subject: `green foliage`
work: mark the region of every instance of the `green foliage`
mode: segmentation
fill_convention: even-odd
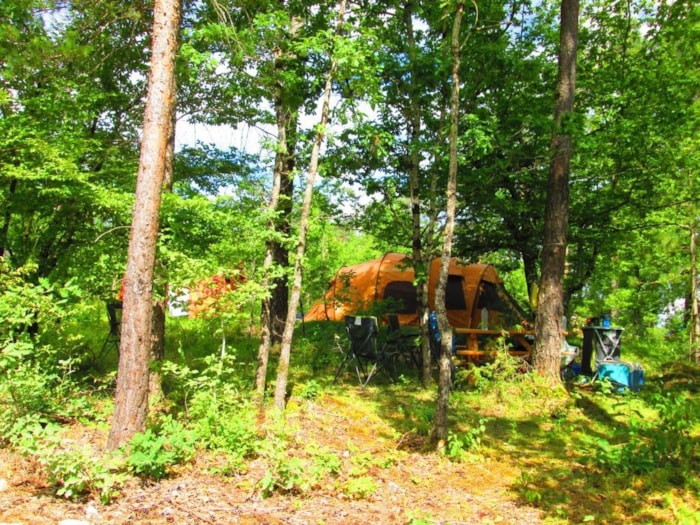
[[[594,452],[591,456],[591,461],[600,468],[633,474],[647,474],[656,470],[670,468],[681,472],[683,478],[700,465],[700,451],[694,434],[700,430],[700,417],[697,412],[700,406],[694,396],[688,397],[674,393],[660,391],[649,394],[649,404],[656,411],[655,415],[642,413],[630,408],[635,401],[634,396],[629,395],[619,403],[627,410],[626,425],[617,428],[610,437],[593,439],[591,444]]]
[[[492,354],[494,358],[482,366],[469,366],[457,371],[455,381],[455,388],[472,388],[481,392],[487,389],[496,390],[505,390],[512,388],[513,384],[523,380],[528,367],[522,359],[511,356],[504,346]],[[506,396],[507,392],[501,392]],[[499,344],[503,344],[502,339]]]
[[[56,488],[56,495],[69,499],[73,499],[90,495],[96,495],[102,503],[107,504],[115,500],[118,496],[126,478],[126,474],[110,467],[108,461],[104,458],[96,457],[95,452],[88,447],[81,449],[58,451],[49,455],[42,455],[44,464],[49,476],[49,480]]]
[[[486,431],[486,425],[487,419],[481,418],[477,424],[464,433],[459,433],[448,430],[448,435],[446,452],[449,458],[453,461],[460,462],[464,460],[468,452],[475,452],[480,449],[482,437]]]
[[[374,478],[370,476],[361,476],[359,477],[350,478],[345,484],[344,491],[347,496],[352,499],[366,499],[378,490],[378,485]]]
[[[202,359],[203,368],[194,369],[168,361],[164,362],[162,369],[164,376],[176,382],[171,387],[178,396],[183,396],[182,401],[192,429],[197,434],[200,445],[206,448],[228,452],[241,460],[256,454],[258,446],[258,438],[255,428],[255,409],[241,389],[242,376],[237,369],[236,357],[231,353],[221,356],[209,356]]]
[[[31,415],[16,419],[12,427],[3,430],[4,439],[16,450],[27,456],[34,458],[47,474],[49,481],[54,488],[57,495],[69,499],[75,499],[91,496],[97,497],[105,504],[112,502],[118,495],[125,480],[125,473],[121,471],[119,457],[100,456],[87,445],[80,449],[65,447],[59,426],[37,415]]]
[[[168,474],[171,468],[188,460],[194,455],[197,438],[195,433],[186,429],[177,421],[170,416],[164,416],[156,427],[134,435],[128,447],[127,465],[130,471],[138,475],[160,480]]]
[[[75,371],[75,359],[62,357],[60,350],[63,334],[63,327],[69,324],[74,311],[70,302],[80,296],[80,290],[72,283],[61,286],[42,278],[36,283],[30,281],[33,268],[10,269],[0,258],[0,317],[6,321],[0,326],[0,373],[3,377],[0,387],[0,431],[12,426],[15,420],[31,414],[43,414],[49,417],[68,417],[80,412],[86,399],[71,399],[76,386],[71,377]]]
[[[260,489],[263,497],[269,497],[274,493],[291,494],[304,494],[322,485],[328,478],[337,476],[341,471],[341,461],[337,455],[312,443],[305,448],[303,455],[291,455],[287,445],[287,441],[279,435],[268,437],[264,450],[264,456],[268,462],[268,469],[260,483]]]

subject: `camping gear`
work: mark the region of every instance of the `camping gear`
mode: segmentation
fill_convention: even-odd
[[[597,378],[600,380],[607,379],[617,386],[619,392],[627,388],[633,391],[639,390],[644,384],[644,370],[640,363],[633,362],[612,361],[599,364],[597,368]]]
[[[377,372],[384,372],[393,382],[396,368],[395,363],[398,354],[396,350],[384,345],[380,346],[378,342],[379,334],[378,325],[376,317],[365,317],[345,316],[345,327],[349,342],[347,350],[335,374],[334,383],[338,380],[345,366],[354,365],[360,385],[364,388]]]
[[[123,305],[122,301],[110,301],[106,303],[106,307],[109,325],[109,331],[103,343],[101,351],[99,355],[100,360],[104,358],[111,349],[115,349],[118,356],[120,343],[121,322]]]
[[[405,361],[408,366],[420,369],[421,359],[421,350],[419,342],[417,340],[418,335],[413,328],[412,332],[403,331],[397,314],[387,314],[388,325],[383,349],[387,352],[394,352]]]
[[[410,258],[403,254],[389,253],[380,258],[352,266],[341,268],[330,283],[324,298],[313,306],[304,317],[304,321],[342,321],[346,315],[357,315],[362,312],[375,311],[377,307],[384,307],[385,311],[397,314],[401,325],[418,326],[417,299],[414,269]],[[489,328],[496,329],[529,324],[527,317],[506,291],[494,267],[490,265],[480,264],[463,265],[453,257],[450,261],[445,303],[449,324],[454,327],[478,328],[482,322],[482,311],[486,308],[485,316]],[[436,258],[431,261],[428,274],[429,304],[431,311],[435,311],[435,293],[442,259]]]
[[[621,350],[621,339],[624,328],[597,326],[586,326],[582,328],[583,334],[582,363],[583,374],[588,375],[593,375],[593,371],[591,367],[591,359],[593,355],[593,350],[595,346],[595,362],[597,367],[601,363],[620,360]]]

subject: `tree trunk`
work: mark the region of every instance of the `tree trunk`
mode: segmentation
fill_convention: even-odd
[[[153,300],[152,337],[151,359],[157,363],[162,363],[165,353],[165,341],[166,319],[168,296],[168,289],[167,282],[163,282],[162,288]],[[174,102],[171,108],[170,123],[166,153],[164,177],[163,182],[163,192],[172,194],[175,150],[176,110],[176,105]],[[156,370],[151,370],[149,378],[149,399],[153,402],[163,399],[162,380],[160,372]],[[173,73],[171,92],[175,95],[177,91],[176,77]],[[161,278],[167,277],[167,270],[166,265],[162,260],[160,266],[163,274]],[[156,275],[154,281],[158,280]]]
[[[266,387],[269,356],[272,343],[281,342],[288,308],[288,276],[270,278],[275,263],[286,269],[289,265],[288,251],[280,241],[275,239],[280,232],[286,239],[290,232],[290,219],[293,201],[293,172],[295,164],[294,153],[296,146],[296,129],[297,125],[296,108],[290,108],[285,95],[285,85],[282,81],[288,59],[284,57],[281,49],[277,48],[275,68],[280,79],[277,83],[274,98],[278,137],[272,189],[268,205],[270,238],[266,244],[266,253],[263,265],[263,287],[270,290],[270,297],[263,299],[261,311],[261,329],[255,385],[257,403],[262,407]],[[296,32],[296,27],[292,27],[292,33]]]
[[[160,202],[165,170],[168,140],[174,96],[172,90],[180,11],[179,0],[156,0],[154,10],[152,53],[144,119],[144,123],[126,271],[119,364],[115,397],[115,407],[107,446],[111,449],[118,448],[130,440],[133,435],[144,430],[148,408],[149,366],[152,344],[151,338],[152,318],[153,281]]]
[[[560,385],[560,355],[563,342],[562,323],[564,312],[563,298],[564,294],[563,286],[566,252],[566,235],[568,224],[569,202],[569,174],[572,142],[567,120],[573,113],[576,76],[576,61],[578,26],[579,0],[562,0],[561,15],[559,68],[553,132],[552,153],[548,181],[545,217],[541,283],[538,296],[536,320],[536,342],[534,356],[534,366],[538,373],[546,378],[552,386]]]
[[[411,79],[408,86],[410,109],[407,114],[409,139],[409,150],[408,169],[412,224],[412,256],[415,275],[424,277],[417,280],[417,301],[420,332],[422,364],[421,376],[423,384],[427,386],[432,382],[431,369],[431,359],[428,320],[429,314],[427,275],[429,263],[426,264],[422,243],[421,220],[421,202],[420,189],[421,185],[420,168],[420,143],[421,120],[420,105],[417,92],[416,49],[413,21],[414,14],[413,10],[414,4],[412,0],[407,0],[404,5],[404,22],[406,26],[408,56]]]
[[[438,325],[441,335],[441,343],[438,390],[433,430],[431,440],[439,450],[444,449],[448,431],[448,406],[451,381],[452,328],[448,323],[445,304],[446,288],[453,240],[456,210],[456,188],[458,161],[457,151],[459,115],[460,61],[460,31],[461,21],[464,11],[464,2],[460,1],[457,5],[452,30],[451,43],[452,69],[451,82],[452,88],[450,108],[449,155],[446,212],[446,219],[440,271],[435,300]]]
[[[309,171],[303,199],[296,252],[292,290],[282,340],[277,376],[275,385],[274,404],[277,409],[284,410],[287,394],[288,375],[291,355],[291,347],[296,320],[296,311],[301,296],[302,276],[302,266],[305,250],[311,204],[315,179],[318,173],[318,166],[321,146],[326,132],[332,92],[332,81],[337,65],[335,59],[332,59],[326,80],[320,120],[311,153]],[[345,13],[345,0],[340,0],[337,27],[338,34],[341,30]]]

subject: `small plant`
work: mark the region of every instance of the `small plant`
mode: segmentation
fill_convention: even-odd
[[[271,440],[275,442],[266,448],[266,453],[271,463],[271,467],[267,471],[260,483],[262,497],[269,497],[275,492],[301,494],[306,493],[319,486],[330,476],[335,476],[340,473],[342,466],[340,458],[335,454],[311,444],[306,448],[309,458],[304,458],[291,456],[281,440]]]
[[[194,432],[187,430],[170,416],[165,416],[158,430],[149,429],[145,432],[136,434],[131,440],[127,462],[130,471],[138,475],[149,477],[155,479],[160,479],[166,476],[169,468],[188,460],[194,455],[196,436]]]
[[[430,514],[426,514],[420,517],[415,515],[417,513],[414,511],[410,511],[406,514],[408,514],[408,520],[405,525],[433,525],[436,521],[430,518]]]
[[[96,496],[104,503],[110,503],[118,494],[126,476],[117,468],[111,468],[105,458],[99,457],[88,447],[78,450],[62,448],[61,444],[60,427],[54,423],[43,420],[40,416],[33,415],[19,418],[5,435],[12,447],[26,456],[34,457],[47,473],[49,481],[54,488],[57,495],[69,499],[75,499],[90,495]]]
[[[447,447],[447,454],[451,460],[458,462],[463,460],[467,452],[471,451],[475,451],[479,449],[481,445],[481,437],[486,431],[486,419],[483,418],[478,421],[478,424],[465,433],[460,433],[448,432]]]
[[[542,494],[537,490],[533,489],[533,483],[534,479],[531,474],[523,471],[518,481],[518,484],[520,488],[520,491],[525,499],[529,504],[536,505],[541,502],[542,498]]]
[[[361,476],[356,478],[351,478],[346,482],[344,492],[346,495],[352,499],[365,499],[375,492],[379,488],[372,477],[368,476]]]
[[[89,448],[78,450],[66,450],[46,455],[43,460],[48,473],[50,482],[56,487],[56,494],[71,500],[89,494],[97,495],[102,503],[108,504],[117,497],[124,482],[126,474],[109,468],[104,464],[102,458],[95,458]]]
[[[312,400],[317,398],[321,392],[322,388],[316,380],[311,379],[303,386],[299,394],[301,398],[308,400]]]

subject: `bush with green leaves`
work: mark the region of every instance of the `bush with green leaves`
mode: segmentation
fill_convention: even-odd
[[[204,366],[199,370],[170,362],[163,363],[163,372],[173,384],[173,392],[171,398],[182,400],[184,412],[191,423],[191,428],[197,435],[201,446],[213,450],[224,451],[242,459],[256,455],[259,438],[255,426],[256,411],[240,382],[239,376],[236,372],[236,357],[230,353],[222,355],[202,358]]]
[[[177,421],[170,416],[166,414],[155,428],[148,428],[145,432],[134,435],[129,444],[128,451],[127,464],[130,471],[137,475],[157,479],[164,478],[172,467],[191,459],[194,455],[197,438],[194,432],[186,429]]]
[[[487,420],[482,418],[471,428],[465,432],[461,433],[449,431],[448,435],[446,452],[449,458],[453,461],[458,462],[463,461],[467,453],[477,451],[481,446],[481,437],[486,433],[486,424]]]
[[[47,474],[49,482],[54,487],[56,495],[69,499],[78,499],[90,496],[99,498],[105,505],[117,498],[126,476],[119,462],[119,456],[111,457],[102,457],[90,447],[72,448],[63,443],[60,426],[37,414],[30,414],[16,419],[5,435],[5,439],[17,451],[36,460]]]
[[[293,452],[293,448],[290,444],[290,437],[286,429],[281,422],[271,430],[267,437],[261,444],[261,456],[267,460],[268,467],[264,476],[259,485],[262,497],[270,497],[273,493],[294,494],[304,494],[325,484],[330,477],[338,476],[342,469],[342,463],[338,455],[312,442],[304,446],[302,451]]]
[[[28,414],[39,413],[55,418],[70,417],[78,412],[73,396],[75,385],[71,377],[75,371],[75,360],[64,356],[60,348],[63,327],[72,314],[71,302],[80,295],[80,290],[70,282],[60,286],[44,278],[32,282],[32,268],[10,269],[0,260],[0,319],[4,319],[0,326],[0,375],[3,379],[0,383],[0,436],[6,436],[14,421]],[[49,338],[43,335],[48,332],[51,336],[51,345],[47,342]]]

